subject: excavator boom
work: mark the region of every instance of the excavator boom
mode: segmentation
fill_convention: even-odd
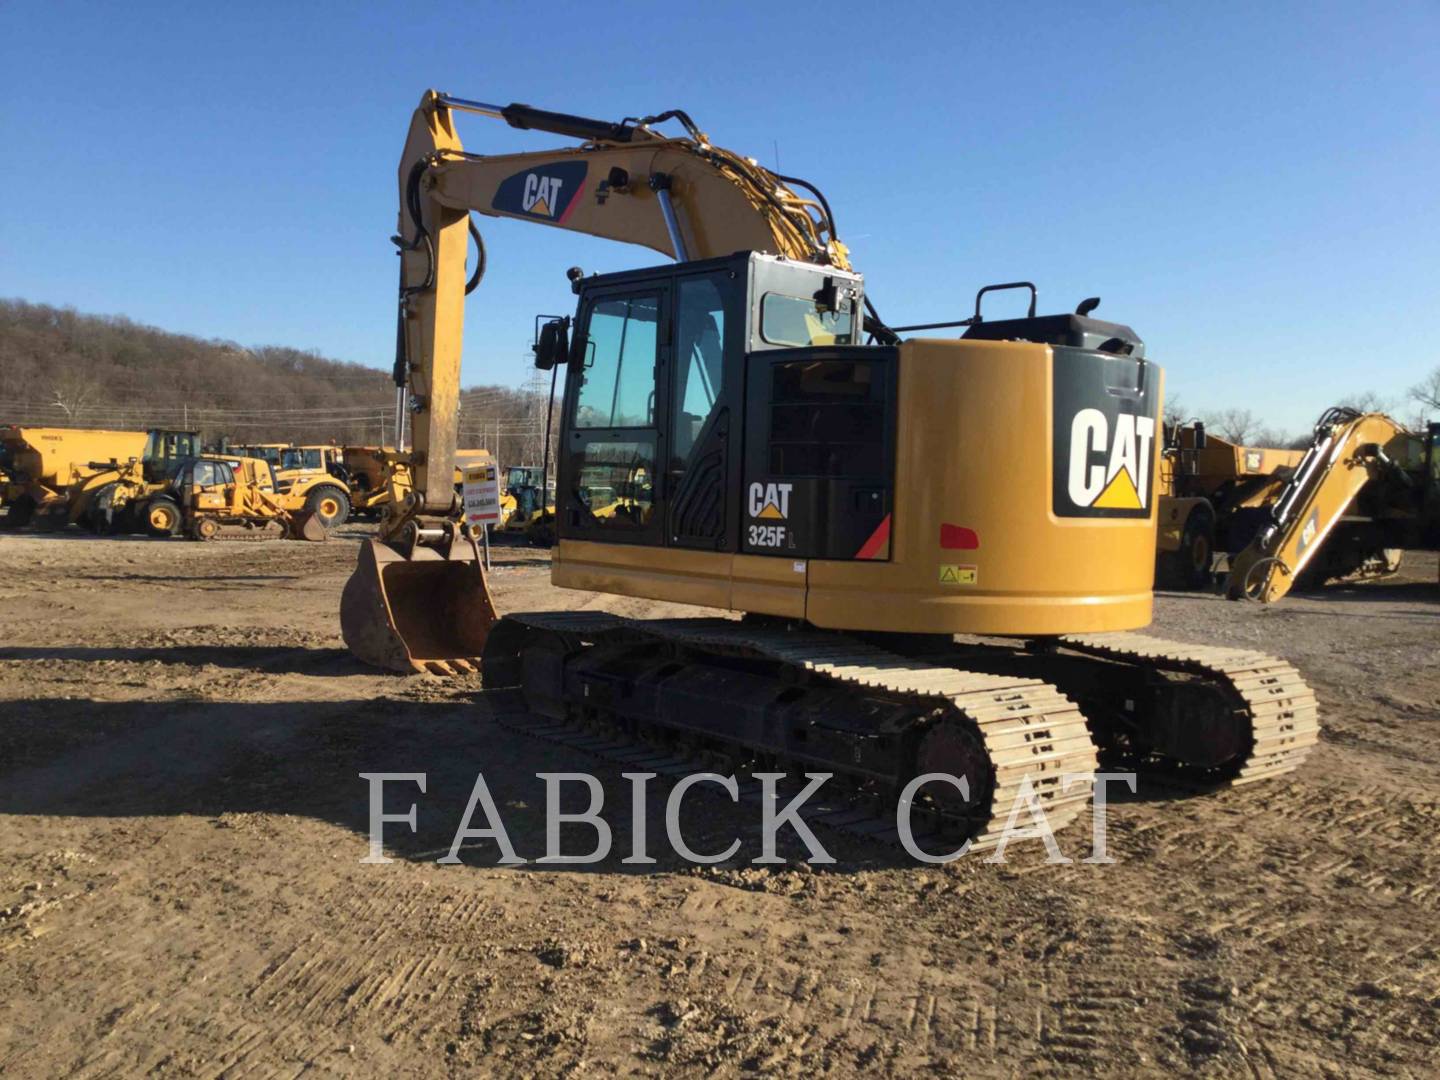
[[[1389,472],[1400,470],[1393,454],[1393,444],[1408,437],[1406,429],[1384,414],[1362,414],[1344,408],[1329,410],[1316,426],[1315,439],[1270,510],[1270,521],[1231,563],[1226,592],[1233,599],[1245,597],[1271,603],[1282,598],[1321,551],[1326,541],[1366,487]]]
[[[455,520],[459,509],[454,482],[465,295],[479,284],[485,269],[484,246],[470,214],[509,218],[639,245],[685,261],[751,250],[848,271],[848,257],[823,196],[797,194],[809,184],[765,170],[754,161],[717,146],[680,110],[619,122],[600,121],[519,105],[491,105],[427,91],[413,115],[398,171],[399,213],[396,241],[401,257],[396,361],[397,411],[411,425],[411,448],[401,469],[392,469],[380,528],[347,587],[341,622],[346,640],[362,659],[403,670],[452,668],[474,660],[485,637],[472,618],[461,635],[416,634],[403,628],[424,626],[435,591],[421,579],[444,575],[463,591],[456,604],[467,610],[494,611],[479,572],[452,574],[447,565],[474,552],[465,528]],[[459,111],[495,118],[517,127],[581,140],[580,146],[489,156],[466,151],[455,128]],[[475,269],[466,279],[466,258],[472,235],[478,248]],[[654,129],[674,121],[685,135],[671,138]],[[386,580],[406,581],[406,589],[388,589]]]

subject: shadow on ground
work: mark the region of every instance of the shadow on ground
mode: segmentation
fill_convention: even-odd
[[[257,646],[195,646],[120,647],[62,646],[16,646],[0,647],[0,660],[46,662],[77,661],[81,662],[120,661],[138,663],[156,662],[171,665],[194,667],[208,665],[237,670],[252,670],[259,674],[322,674],[328,676],[373,676],[375,671],[354,658],[348,650],[342,648],[298,649],[291,647]]]
[[[497,706],[478,690],[468,699],[430,702],[382,698],[288,703],[192,701],[136,702],[36,699],[7,702],[0,724],[0,814],[115,817],[180,815],[208,817],[249,813],[300,815],[339,825],[352,835],[339,846],[340,857],[360,859],[368,852],[370,783],[361,773],[422,773],[425,791],[411,779],[384,783],[384,812],[403,815],[416,805],[416,832],[401,823],[384,826],[387,855],[429,863],[448,853],[480,773],[484,777],[515,850],[535,869],[644,874],[688,869],[666,841],[664,807],[672,785],[662,777],[648,782],[645,819],[651,865],[622,863],[632,851],[632,784],[621,776],[624,767],[511,731],[495,720],[497,707],[513,715],[515,705]],[[611,856],[594,865],[533,862],[546,853],[546,785],[537,772],[593,773],[604,786],[603,816],[614,832]],[[681,826],[686,844],[701,854],[723,851],[737,838],[743,844],[732,866],[759,855],[760,809],[699,786],[684,799]],[[832,871],[846,872],[910,862],[902,851],[821,830],[822,843],[839,861]],[[469,866],[495,866],[501,853],[492,839],[467,841],[460,858]],[[592,851],[596,832],[584,824],[563,826],[565,853]],[[563,784],[561,806],[566,813],[585,811],[590,795],[580,780]],[[790,859],[804,854],[803,846],[785,829],[779,852]],[[45,650],[46,657],[67,651],[99,655],[135,650]],[[477,809],[471,825],[485,828],[485,814]]]

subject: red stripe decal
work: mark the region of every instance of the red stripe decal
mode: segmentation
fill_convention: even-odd
[[[582,184],[574,193],[558,220],[558,224],[564,225],[576,208],[584,192]]]
[[[942,549],[965,550],[977,550],[980,546],[978,535],[973,529],[953,524],[942,523],[940,527],[940,538],[939,542]]]
[[[887,544],[889,539],[891,516],[887,514],[855,556],[856,559],[867,560],[875,559],[883,547]]]

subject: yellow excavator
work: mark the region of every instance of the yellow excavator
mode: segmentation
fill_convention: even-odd
[[[1285,596],[1296,583],[1306,580],[1316,584],[1349,575],[1380,576],[1398,570],[1402,549],[1435,542],[1440,531],[1440,424],[1431,424],[1426,432],[1412,432],[1386,415],[1339,407],[1328,410],[1315,426],[1312,443],[1276,496],[1265,504],[1265,520],[1253,539],[1232,561],[1226,584],[1228,596],[1273,602]]]
[[[397,379],[413,425],[414,488],[385,517],[341,598],[346,643],[362,660],[401,671],[480,671],[484,686],[519,688],[536,723],[605,729],[616,741],[669,745],[702,763],[754,761],[834,774],[853,789],[853,806],[893,804],[907,784],[945,773],[961,783],[926,783],[916,798],[936,832],[993,847],[1019,794],[1038,799],[1053,828],[1087,806],[1100,746],[1218,784],[1240,784],[1293,771],[1319,738],[1315,695],[1286,661],[1252,650],[1174,644],[1133,633],[1151,621],[1162,375],[1131,328],[1092,316],[1098,298],[1081,303],[1073,314],[1037,316],[1035,287],[1027,282],[985,286],[971,316],[915,326],[887,326],[836,235],[835,215],[814,187],[717,146],[680,110],[617,123],[426,93],[413,118],[399,172],[401,257]],[[736,612],[736,618],[637,620],[592,611],[496,614],[470,529],[457,520],[450,462],[455,448],[463,305],[484,260],[471,213],[521,220],[646,246],[675,261],[654,268],[571,278],[577,312],[543,326],[535,362],[563,378],[552,580],[557,586]],[[578,146],[494,157],[464,151],[454,125],[459,112],[579,140]],[[983,297],[1010,288],[1029,294],[1024,318],[986,320]],[[482,253],[466,279],[467,233]],[[597,501],[623,502],[625,513],[597,513]]]

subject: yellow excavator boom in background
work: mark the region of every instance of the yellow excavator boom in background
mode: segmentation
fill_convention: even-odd
[[[1271,602],[1281,599],[1308,570],[1318,581],[1363,569],[1371,562],[1390,572],[1398,566],[1399,549],[1418,540],[1434,503],[1434,479],[1427,465],[1434,456],[1434,439],[1410,431],[1386,415],[1338,408],[1327,411],[1316,427],[1313,442],[1268,509],[1269,520],[1232,562],[1226,585],[1227,596]],[[1362,494],[1372,503],[1361,512],[1356,503]],[[1353,534],[1341,536],[1349,524],[1354,526]]]

